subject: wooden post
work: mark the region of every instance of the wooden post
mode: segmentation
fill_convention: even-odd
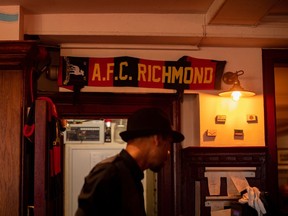
[[[47,170],[46,172],[47,151],[48,151],[46,143],[46,133],[47,117],[46,119],[47,114],[47,110],[46,101],[40,100],[36,100],[35,105],[35,145],[34,149],[35,149],[34,172],[34,215],[46,216],[46,186],[47,176],[46,177]]]

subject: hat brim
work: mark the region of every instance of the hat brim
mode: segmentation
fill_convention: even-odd
[[[124,141],[127,142],[130,140],[135,138],[147,136],[161,133],[160,131],[150,130],[143,130],[139,131],[135,130],[137,131],[124,131],[119,134]],[[175,131],[171,130],[173,131],[162,131],[162,133],[166,133],[171,134],[173,139],[173,143],[178,143],[183,141],[185,137],[184,136],[182,133]]]

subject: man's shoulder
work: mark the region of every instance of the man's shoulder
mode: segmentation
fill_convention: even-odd
[[[97,165],[101,165],[99,166],[103,165],[107,165],[111,164],[115,161],[118,156],[118,154],[107,158],[106,158],[97,164]]]
[[[90,178],[92,176],[103,179],[117,177],[119,177],[119,162],[121,165],[121,156],[120,158],[118,154],[111,157],[105,159],[100,162],[93,167],[89,174]]]
[[[92,169],[90,173],[101,172],[106,171],[110,171],[108,170],[112,171],[114,169],[115,169],[114,161],[116,160],[117,156],[116,154],[115,156],[109,157],[101,161],[95,165]]]

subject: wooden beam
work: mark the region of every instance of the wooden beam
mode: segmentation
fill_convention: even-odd
[[[46,143],[46,123],[47,110],[46,101],[40,100],[36,100],[35,105],[35,138],[34,147],[35,151],[34,168],[34,215],[46,216],[46,187],[47,175],[46,177],[47,151],[48,151]]]

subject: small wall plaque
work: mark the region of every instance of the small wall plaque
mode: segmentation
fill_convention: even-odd
[[[226,120],[226,115],[217,115],[215,119],[216,123],[219,124],[225,124]]]
[[[239,129],[235,129],[234,132],[234,136],[244,136],[244,134],[243,130]]]
[[[250,123],[257,123],[258,121],[257,115],[248,114],[247,117],[247,122]]]
[[[209,129],[206,131],[206,135],[209,137],[216,137],[217,133],[217,131],[213,129]]]

